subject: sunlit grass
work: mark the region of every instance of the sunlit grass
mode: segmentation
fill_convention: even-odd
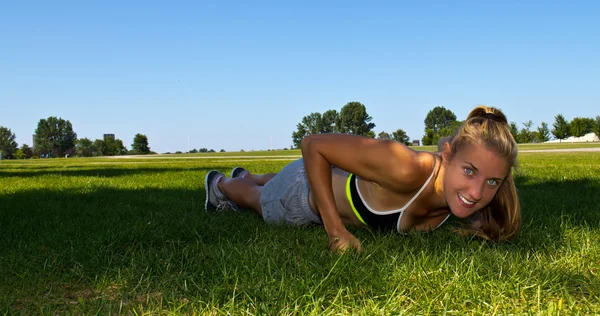
[[[278,149],[276,150],[260,150],[240,152],[241,151],[223,152],[188,153],[172,154],[160,154],[150,156],[153,158],[174,158],[197,157],[207,158],[208,157],[228,157],[240,159],[244,159],[269,156],[276,156],[279,158],[288,156],[291,157],[298,157],[302,154],[299,149],[286,150]],[[587,148],[600,148],[600,142],[575,143],[567,142],[560,143],[544,143],[522,144],[518,144],[518,148],[521,150],[558,149]],[[438,146],[412,146],[410,147],[416,150],[427,151],[436,151]],[[116,158],[125,159],[119,157],[111,157]]]

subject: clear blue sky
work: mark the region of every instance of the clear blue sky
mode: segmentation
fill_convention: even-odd
[[[536,128],[543,120],[551,125],[559,112],[567,118],[600,116],[600,1],[409,1],[187,1],[4,1],[0,6],[0,124],[15,132],[18,144],[30,143],[39,119],[55,116],[70,120],[79,138],[101,139],[103,133],[113,133],[130,148],[135,133],[147,134],[152,151],[186,151],[189,147],[231,151],[268,149],[270,137],[274,148],[290,147],[296,124],[308,113],[339,109],[349,101],[363,102],[376,125],[375,133],[403,128],[411,139],[422,139],[425,115],[436,106],[445,106],[462,120],[477,103],[503,108],[510,121],[521,123],[532,119]]]

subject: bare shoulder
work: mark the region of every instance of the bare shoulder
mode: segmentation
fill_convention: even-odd
[[[306,137],[301,144],[302,153],[306,164],[315,155],[320,155],[329,163],[346,171],[357,175],[365,180],[375,183],[389,190],[400,192],[410,192],[420,187],[430,174],[434,164],[434,156],[430,153],[417,151],[397,141],[376,139],[342,134],[320,134]]]
[[[418,151],[399,143],[395,142],[390,144],[390,151],[394,153],[395,163],[389,164],[392,166],[389,171],[389,183],[379,183],[382,185],[399,192],[411,192],[421,187],[426,180],[431,174],[435,167],[436,161],[436,157],[434,153]]]

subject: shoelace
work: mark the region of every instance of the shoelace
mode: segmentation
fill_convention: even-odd
[[[227,199],[228,198],[222,195],[223,194],[220,195],[215,193],[217,201],[216,210],[217,211],[224,211],[230,209],[237,211],[238,209],[237,205],[231,201]],[[212,184],[213,188],[217,189],[217,183],[218,183],[220,179],[224,177],[223,175],[218,175],[220,176],[217,176],[213,179]]]
[[[231,201],[218,199],[216,210],[220,212],[220,211],[224,211],[230,209],[234,210],[235,211],[237,210],[237,206],[232,202]]]

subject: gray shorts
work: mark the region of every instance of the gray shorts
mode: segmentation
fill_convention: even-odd
[[[299,159],[285,166],[276,176],[266,183],[261,192],[260,203],[262,210],[262,216],[266,222],[294,224],[292,225],[304,226],[312,224],[322,224],[321,217],[314,213],[309,203],[309,196],[310,192],[308,183],[305,174],[303,159]]]

